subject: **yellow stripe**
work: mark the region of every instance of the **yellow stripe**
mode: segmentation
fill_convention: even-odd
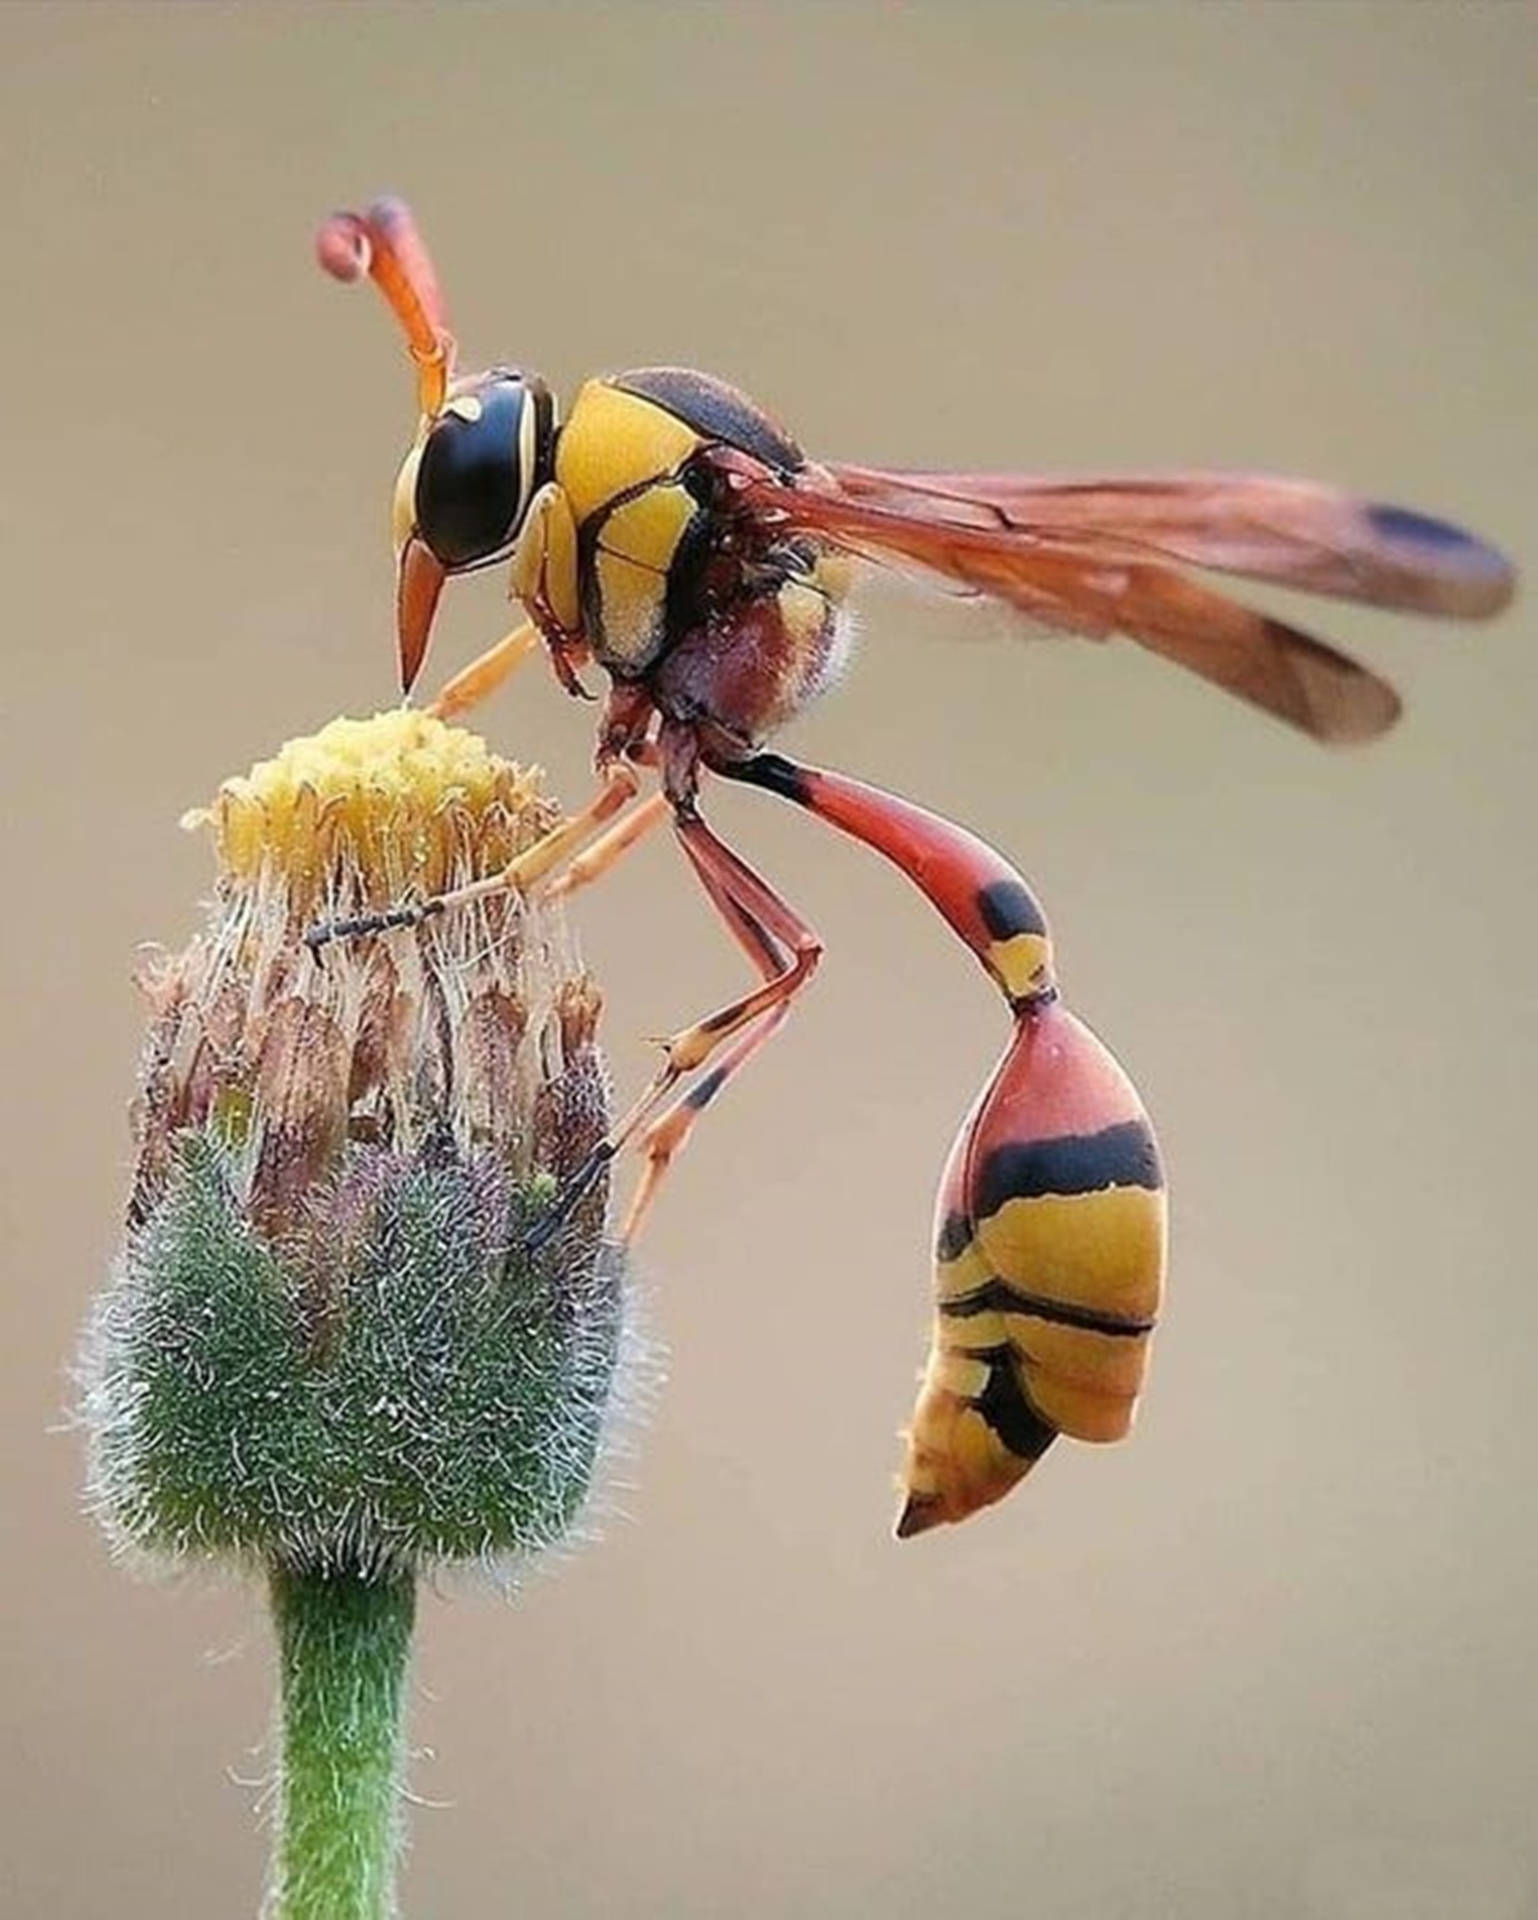
[[[963,1399],[976,1398],[986,1387],[990,1370],[990,1364],[959,1352],[935,1349],[926,1372],[926,1385],[943,1389]]]
[[[1017,1352],[1025,1357],[1034,1399],[1037,1378],[1051,1378],[1096,1392],[1120,1396],[1138,1393],[1146,1373],[1150,1337],[1111,1336],[1090,1330],[1059,1326],[1028,1315],[1003,1315],[1004,1330]]]
[[[984,1312],[963,1317],[944,1316],[937,1325],[936,1337],[946,1351],[963,1353],[985,1352],[1007,1345],[1007,1338],[1003,1316],[992,1312]]]
[[[1161,1295],[1165,1246],[1164,1193],[1141,1188],[1112,1188],[1096,1192],[1009,1200],[994,1214],[976,1223],[976,1241],[994,1273],[1030,1292],[1068,1304],[1145,1320],[1156,1313]]]
[[[1028,1367],[1025,1373],[1030,1400],[1040,1414],[1066,1436],[1089,1442],[1111,1442],[1124,1438],[1132,1425],[1136,1396],[1104,1395],[1036,1372]]]
[[[1011,1453],[980,1413],[945,1394],[919,1403],[903,1477],[908,1490],[922,1496],[939,1496],[948,1519],[956,1520],[1002,1496],[1033,1464]]]
[[[1011,1463],[1018,1465],[1017,1457],[1007,1449],[984,1417],[973,1409],[967,1408],[959,1412],[951,1431],[951,1452],[954,1465],[963,1484],[972,1489],[991,1487],[1007,1474],[1010,1479],[1018,1477],[1018,1472],[1010,1472]]]
[[[1040,934],[1020,933],[1006,940],[990,942],[985,962],[1011,998],[1019,998],[1053,985],[1050,942]]]
[[[994,1275],[975,1238],[955,1259],[935,1262],[934,1279],[936,1298],[942,1302],[971,1292],[987,1283]]]

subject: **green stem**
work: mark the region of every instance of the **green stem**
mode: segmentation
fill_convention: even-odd
[[[279,1648],[281,1683],[281,1741],[279,1821],[270,1905],[271,1920],[388,1920],[396,1914],[395,1867],[400,1834],[397,1807],[402,1755],[402,1694],[415,1608],[414,1580],[408,1572],[366,1577],[354,1571],[322,1572],[280,1565],[272,1569],[270,1591]]]

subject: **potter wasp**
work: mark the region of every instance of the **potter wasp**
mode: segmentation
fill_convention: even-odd
[[[1063,480],[1012,474],[893,471],[813,460],[751,399],[702,372],[657,367],[588,380],[563,418],[542,379],[507,366],[461,377],[431,260],[404,204],[385,201],[326,221],[316,240],[320,263],[341,280],[372,276],[402,325],[416,369],[419,428],[396,481],[397,621],[402,689],[414,686],[446,578],[503,562],[527,620],[446,684],[430,710],[457,716],[542,646],[565,688],[585,696],[584,670],[605,676],[594,798],[502,874],[392,912],[312,930],[321,940],[410,922],[496,888],[568,890],[596,878],[649,828],[664,819],[760,984],[666,1040],[661,1068],[535,1231],[548,1231],[626,1143],[638,1144],[644,1168],[622,1232],[634,1236],[670,1163],[705,1107],[781,1026],[823,951],[816,932],[707,822],[699,799],[706,774],[765,788],[871,848],[908,876],[982,965],[1008,1005],[1007,1047],[961,1127],[942,1180],[937,1219],[934,1335],[908,1441],[899,1536],[960,1519],[1007,1493],[1059,1434],[1106,1442],[1128,1432],[1163,1285],[1165,1186],[1153,1130],[1133,1085],[1102,1043],[1063,1004],[1042,909],[1013,865],[971,833],[894,795],[766,750],[766,741],[837,678],[847,647],[846,600],[861,562],[913,570],[1018,610],[1036,625],[1097,640],[1125,635],[1324,742],[1365,741],[1394,723],[1397,695],[1363,664],[1191,576],[1192,567],[1419,613],[1471,618],[1493,615],[1509,599],[1513,575],[1500,554],[1450,524],[1310,482],[1242,473]]]

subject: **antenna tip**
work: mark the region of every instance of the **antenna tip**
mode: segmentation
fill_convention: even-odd
[[[368,272],[372,256],[372,242],[366,221],[355,213],[344,211],[332,214],[317,230],[314,244],[316,258],[323,270],[341,282],[357,281]]]

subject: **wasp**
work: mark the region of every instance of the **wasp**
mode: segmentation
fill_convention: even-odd
[[[373,278],[399,319],[416,369],[419,426],[394,488],[398,647],[403,693],[416,682],[448,577],[504,563],[526,620],[446,684],[431,710],[457,716],[542,647],[563,686],[586,698],[585,670],[605,677],[592,800],[501,874],[390,912],[313,929],[312,941],[405,924],[497,887],[565,891],[595,879],[652,826],[667,819],[705,893],[758,976],[755,987],[667,1039],[659,1071],[535,1230],[544,1236],[626,1143],[638,1143],[644,1167],[622,1231],[631,1239],[698,1116],[783,1023],[823,953],[816,931],[707,822],[699,799],[706,774],[758,786],[800,807],[889,860],[919,888],[996,985],[1011,1017],[1007,1047],[959,1130],[941,1184],[935,1232],[934,1333],[907,1443],[899,1537],[963,1518],[1009,1491],[1059,1435],[1109,1442],[1129,1431],[1162,1291],[1166,1249],[1164,1174],[1150,1121],[1128,1075],[1060,997],[1046,917],[1020,873],[981,839],[933,813],[847,776],[798,764],[764,744],[837,679],[848,651],[847,599],[862,562],[913,570],[1019,610],[1036,626],[1097,640],[1126,635],[1323,742],[1365,741],[1392,725],[1400,706],[1391,686],[1352,658],[1191,576],[1194,567],[1414,612],[1470,618],[1494,615],[1511,597],[1512,569],[1494,549],[1444,521],[1295,478],[1197,473],[1067,480],[1008,474],[892,471],[814,460],[760,407],[725,382],[686,368],[652,368],[589,379],[563,418],[544,380],[511,366],[459,376],[436,274],[408,208],[390,199],[327,220],[316,239],[320,263],[339,279]]]

